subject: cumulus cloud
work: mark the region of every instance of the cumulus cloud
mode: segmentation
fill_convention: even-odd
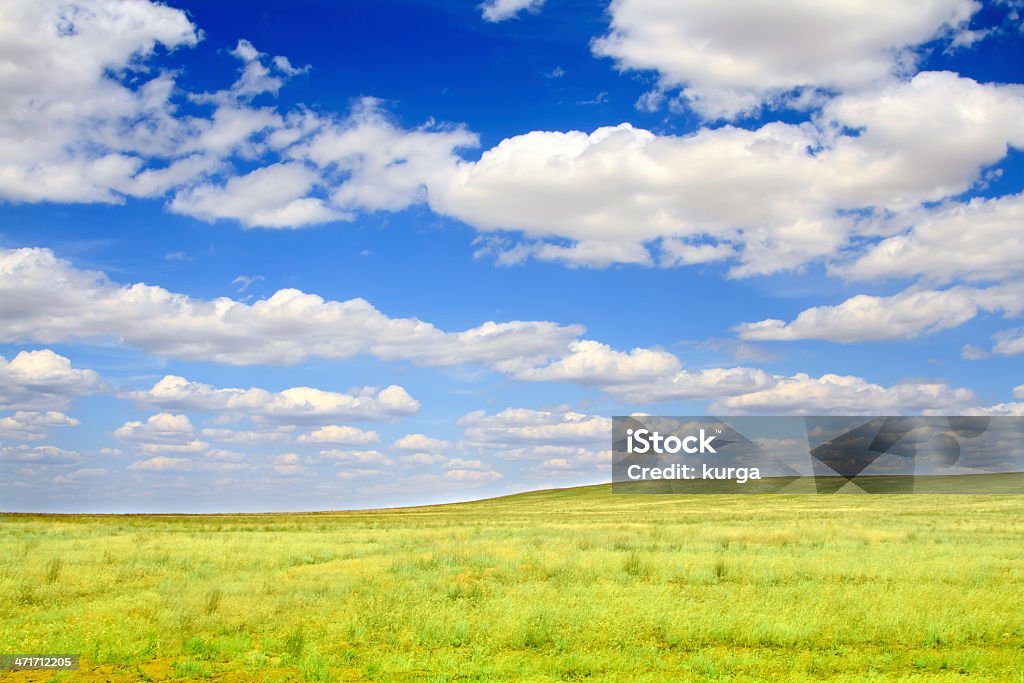
[[[80,425],[80,421],[57,411],[38,412],[34,411],[17,411],[13,415],[0,417],[0,438],[15,440],[41,440],[46,438],[48,429],[56,427],[72,427]]]
[[[403,387],[394,385],[381,389],[366,387],[345,394],[306,387],[295,387],[275,393],[259,388],[218,388],[169,374],[159,381],[150,390],[131,392],[127,396],[141,404],[170,409],[233,413],[269,421],[302,421],[322,423],[339,419],[385,420],[413,414],[419,410],[419,402],[412,398]]]
[[[464,428],[464,446],[472,448],[484,448],[520,446],[573,445],[589,445],[608,442],[612,423],[609,418],[573,412],[540,411],[529,409],[508,408],[493,415],[488,415],[482,410],[471,412],[458,420],[457,424]]]
[[[660,265],[667,267],[708,263],[730,259],[736,256],[736,252],[733,246],[727,243],[709,244],[691,244],[675,239],[666,239],[661,242],[661,256]]]
[[[106,477],[108,473],[106,469],[98,468],[84,468],[63,475],[59,475],[53,479],[53,483],[59,485],[80,485],[89,483],[102,478]]]
[[[965,344],[961,349],[960,356],[962,359],[972,361],[983,360],[991,356],[988,352],[981,348],[971,344]]]
[[[464,416],[458,422],[464,429],[463,448],[503,461],[532,461],[531,474],[549,476],[569,476],[600,471],[610,465],[610,452],[607,448],[611,434],[611,420],[606,417],[570,412],[509,408],[489,416],[483,411],[475,411]],[[465,471],[468,478],[469,472],[490,466],[481,461],[456,458],[448,461],[444,467],[450,471]]]
[[[27,445],[7,446],[0,445],[0,463],[13,463],[39,465],[60,465],[76,463],[82,459],[79,452],[46,445],[29,446]]]
[[[623,68],[656,69],[665,88],[680,87],[696,106],[733,113],[802,89],[799,102],[820,109],[808,124],[769,123],[752,130],[731,126],[705,127],[685,136],[659,135],[624,124],[589,131],[533,131],[504,140],[473,162],[458,155],[479,139],[464,127],[429,122],[409,129],[387,115],[380,101],[366,96],[343,113],[255,105],[304,70],[241,39],[231,53],[242,64],[234,85],[211,93],[181,93],[172,73],[137,78],[158,45],[168,49],[195,45],[199,34],[183,12],[154,3],[101,1],[89,12],[68,9],[55,0],[16,0],[3,8],[13,66],[0,81],[9,95],[0,111],[1,156],[9,166],[0,180],[0,197],[29,201],[118,201],[126,196],[170,197],[169,209],[207,220],[230,219],[249,227],[297,227],[353,218],[358,211],[395,211],[424,201],[436,212],[462,220],[488,236],[514,230],[521,241],[493,250],[504,264],[531,258],[600,267],[615,263],[672,266],[728,261],[733,277],[770,273],[832,256],[858,236],[877,230],[876,216],[920,215],[920,206],[953,198],[976,184],[980,171],[1024,144],[1024,89],[981,83],[949,73],[913,73],[913,46],[944,36],[961,45],[972,35],[966,24],[977,7],[969,0],[929,0],[921,6],[790,5],[744,7],[744,22],[711,1],[678,5],[631,0],[613,3],[611,32],[594,43],[595,52],[615,58]],[[540,4],[531,0],[488,0],[481,9],[495,21]],[[850,273],[902,267],[871,255]],[[211,110],[207,115],[181,115],[175,96]],[[899,235],[886,234],[877,254],[899,251]],[[813,97],[820,88],[838,92],[834,97]],[[924,241],[927,227],[905,239]],[[137,290],[136,295],[159,297],[162,291]]]
[[[960,286],[942,290],[927,290],[911,289],[888,297],[857,295],[835,306],[818,306],[803,311],[790,323],[775,319],[741,324],[736,329],[742,339],[757,341],[788,341],[804,339],[820,339],[838,342],[853,342],[888,339],[906,339],[961,325],[976,316],[980,310],[1001,310],[1010,315],[1019,314],[1024,308],[1024,289],[1019,283],[982,289]]]
[[[631,401],[644,403],[692,398],[705,398],[743,393],[766,387],[774,381],[772,376],[762,370],[744,367],[685,370],[677,357],[661,350],[638,348],[628,352],[617,351],[604,344],[583,340],[572,344],[568,354],[544,366],[525,369],[513,374],[518,379],[532,381],[568,381],[588,386],[596,386],[607,392]]]
[[[997,334],[995,338],[996,342],[991,350],[997,355],[1010,356],[1024,354],[1024,328],[1009,330]]]
[[[575,264],[642,263],[655,260],[644,256],[648,249],[662,249],[662,264],[697,263],[734,257],[733,277],[783,271],[836,253],[856,232],[878,230],[873,214],[901,213],[960,194],[978,181],[981,169],[1004,158],[1008,146],[1024,148],[1024,87],[983,84],[946,72],[924,72],[905,82],[895,82],[877,90],[845,94],[829,101],[810,124],[768,123],[752,130],[727,126],[704,128],[685,136],[658,135],[626,124],[587,131],[535,131],[503,140],[475,161],[461,162],[448,185],[428,188],[433,210],[459,218],[486,233],[518,230],[528,242],[503,249],[505,262],[538,255]]]
[[[446,458],[440,454],[425,452],[418,452],[411,454],[400,456],[399,460],[403,463],[411,465],[422,466],[440,464],[446,462]]]
[[[1024,403],[1020,402],[1005,402],[986,406],[975,406],[962,411],[962,414],[969,415],[984,415],[995,416],[1024,417]]]
[[[0,11],[0,43],[5,46],[10,68],[0,74],[0,86],[5,94],[0,114],[0,198],[22,201],[118,202],[129,196],[160,197],[170,194],[169,210],[206,220],[233,219],[248,227],[297,227],[353,218],[347,208],[397,209],[421,200],[424,186],[438,170],[453,167],[455,148],[476,144],[474,136],[459,129],[426,125],[413,131],[401,130],[388,122],[376,100],[363,99],[352,112],[315,114],[305,106],[285,111],[254,103],[260,96],[276,96],[285,82],[309,69],[294,67],[285,56],[268,56],[244,38],[229,53],[241,63],[236,81],[227,88],[203,94],[183,91],[172,71],[153,73],[148,64],[160,45],[165,50],[196,46],[201,34],[183,11],[145,0],[101,0],[84,7],[55,0],[10,0]]]
[[[299,475],[304,473],[305,471],[301,463],[301,459],[299,455],[295,453],[285,453],[271,458],[270,468],[279,475]]]
[[[498,450],[494,452],[494,457],[500,460],[511,461],[521,461],[555,459],[569,459],[579,457],[597,452],[591,449],[574,446],[556,445],[534,445]]]
[[[271,425],[263,424],[259,429],[249,430],[238,430],[218,427],[204,428],[200,434],[203,438],[222,443],[237,444],[258,444],[287,442],[291,440],[296,427],[292,425]]]
[[[146,453],[160,453],[164,452],[181,453],[199,453],[209,449],[209,444],[196,438],[196,430],[186,415],[166,413],[151,415],[145,422],[137,421],[129,421],[114,431],[114,437],[132,443]]]
[[[153,471],[157,472],[172,471],[191,471],[195,465],[191,459],[162,456],[155,456],[148,459],[134,462],[128,465],[127,469],[133,471]]]
[[[228,175],[224,180],[210,179],[178,190],[169,204],[169,210],[206,220],[233,219],[247,227],[296,228],[328,222],[353,220],[356,211],[397,211],[426,200],[427,188],[445,183],[455,171],[459,149],[476,147],[478,137],[461,126],[445,126],[430,122],[414,129],[403,128],[389,117],[379,100],[364,96],[345,115],[315,115],[306,110],[281,117],[264,110],[220,108],[214,116],[214,124],[224,117],[225,138],[235,145],[269,129],[263,137],[264,152],[271,151],[277,158],[243,175]],[[197,144],[208,149],[212,142],[206,138]],[[215,124],[206,135],[211,136],[219,129]]]
[[[375,450],[351,450],[329,449],[320,451],[319,456],[321,460],[344,465],[371,466],[386,466],[394,463],[387,455]]]
[[[676,356],[654,348],[619,351],[601,343],[579,339],[582,327],[544,322],[487,323],[463,332],[446,332],[415,318],[389,318],[361,299],[338,302],[286,289],[250,305],[229,299],[199,300],[148,285],[118,286],[100,274],[76,269],[43,248],[0,251],[0,340],[55,342],[114,338],[152,353],[186,359],[237,364],[295,363],[311,356],[342,359],[366,353],[387,361],[406,360],[423,366],[480,363],[524,381],[563,381],[594,387],[630,401],[649,402],[746,394],[770,387],[783,378],[752,367],[685,369]],[[260,389],[221,389],[169,375],[148,391],[129,394],[137,401],[169,410],[232,411],[264,420],[326,422],[338,419],[379,419],[416,412],[417,402],[398,386],[344,394],[300,387],[275,393]],[[1012,290],[990,289],[985,305],[1010,310],[1015,296]],[[99,378],[85,370],[70,374],[92,390],[98,387]],[[998,353],[1012,352],[1012,339],[997,345]],[[49,364],[65,364],[46,355]]]
[[[381,439],[376,431],[366,431],[346,425],[329,425],[298,437],[297,441],[301,443],[321,443],[356,446],[377,443]]]
[[[501,473],[495,470],[485,470],[459,468],[455,469],[450,469],[444,472],[443,479],[451,481],[470,484],[482,484],[495,481],[504,477]]]
[[[487,0],[480,5],[483,18],[490,22],[500,22],[515,17],[520,13],[524,11],[538,11],[543,5],[546,0]]]
[[[0,410],[27,410],[66,407],[73,397],[101,392],[106,385],[98,374],[91,370],[74,368],[69,359],[48,349],[20,352],[10,361],[0,355]],[[4,300],[0,297],[0,316],[17,315],[17,311],[31,309],[33,302],[29,300]],[[2,265],[0,265],[0,278],[2,278]]]
[[[0,91],[5,92],[0,107],[0,197],[18,201],[117,202],[117,189],[126,189],[144,163],[136,153],[163,153],[177,126],[169,100],[174,81],[165,74],[148,77],[141,63],[160,46],[166,49],[196,45],[200,36],[183,11],[141,0],[98,0],[85,6],[58,0],[9,0],[0,6],[0,42],[6,67],[0,71]],[[132,79],[142,79],[142,85],[128,86]]]
[[[940,410],[953,410],[970,404],[976,398],[970,390],[951,387],[944,383],[919,381],[902,383],[887,387],[872,383],[858,377],[827,374],[817,378],[801,373],[780,379],[770,388],[737,396],[723,398],[712,404],[712,412],[727,414],[746,413],[807,414],[872,414],[876,415],[897,414],[931,409]]]
[[[240,75],[230,89],[207,95],[196,96],[195,99],[222,102],[251,99],[257,95],[266,93],[277,95],[287,78],[306,72],[310,67],[294,67],[286,57],[280,56],[267,60],[265,54],[256,49],[250,41],[241,38],[230,54],[242,62]]]
[[[320,182],[319,174],[300,163],[290,162],[270,165],[230,179],[222,186],[203,184],[178,193],[169,205],[171,211],[211,221],[226,218],[234,219],[248,227],[257,226],[271,228],[294,228],[349,217],[326,205],[323,200],[308,195]]]
[[[422,434],[415,433],[406,435],[396,440],[392,445],[392,447],[399,450],[408,451],[434,452],[445,451],[451,447],[451,443],[445,440],[433,438]]]
[[[413,129],[405,129],[389,118],[379,100],[365,96],[359,100],[348,116],[340,120],[323,120],[313,134],[287,151],[289,157],[303,160],[315,167],[322,173],[329,188],[331,204],[344,212],[358,209],[395,211],[426,200],[427,188],[443,184],[453,175],[459,158],[454,152],[459,149],[476,147],[479,141],[476,135],[459,126],[442,126],[432,123]]]
[[[851,263],[834,266],[834,271],[847,278],[859,280],[876,280],[884,278],[908,278],[918,276],[930,281],[947,282],[957,279],[972,281],[999,280],[1024,275],[1024,241],[1020,237],[1020,227],[1024,222],[1024,194],[1015,194],[993,198],[976,198],[966,202],[946,203],[914,217],[915,223],[898,234],[886,238],[873,245]]]
[[[618,0],[610,5],[611,21],[610,32],[592,43],[595,55],[613,58],[621,70],[651,70],[659,74],[660,90],[682,88],[681,98],[693,109],[707,118],[729,118],[778,101],[796,107],[820,90],[852,91],[875,87],[912,68],[918,57],[912,48],[941,36],[958,43],[968,42],[972,35],[967,24],[980,5],[970,0],[928,0],[911,4],[889,3],[883,6],[859,1],[811,3],[796,0],[767,4],[751,0],[726,4],[705,0],[672,3],[655,0]]]
[[[529,473],[546,477],[577,477],[581,475],[603,474],[605,479],[610,477],[613,455],[611,450],[591,450],[579,449],[574,453],[564,456],[545,459],[530,468]]]
[[[294,364],[312,356],[342,360],[366,353],[385,360],[405,360],[421,365],[452,365],[476,362],[500,369],[540,361],[559,354],[583,331],[581,327],[529,321],[491,322],[460,332],[446,332],[415,318],[389,318],[363,299],[331,301],[293,289],[280,290],[268,298],[249,304],[226,298],[202,300],[144,284],[121,286],[110,281],[101,273],[78,269],[46,249],[0,250],[0,341],[40,340],[45,342],[116,339],[151,353],[189,360],[204,360],[236,365],[261,364]]]

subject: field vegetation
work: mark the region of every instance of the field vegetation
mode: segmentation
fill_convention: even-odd
[[[0,653],[81,653],[82,669],[76,672],[0,672],[0,681],[165,681],[557,681],[964,680],[1024,681],[1024,495],[821,496],[619,495],[601,486],[526,494],[457,505],[340,513],[195,516],[62,516],[0,515]]]

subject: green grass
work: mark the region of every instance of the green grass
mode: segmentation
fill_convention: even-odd
[[[616,496],[603,486],[525,494],[472,503],[424,508],[296,515],[144,516],[54,516],[0,515],[0,652],[81,653],[84,669],[73,674],[0,673],[0,680],[425,681],[693,680],[698,681],[819,680],[1024,680],[1024,496],[727,496]]]

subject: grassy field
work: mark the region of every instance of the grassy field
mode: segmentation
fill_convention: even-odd
[[[81,653],[84,667],[78,672],[0,672],[0,680],[430,681],[685,680],[1024,680],[1024,496],[625,496],[601,486],[426,508],[298,515],[179,516],[0,516],[0,652]]]

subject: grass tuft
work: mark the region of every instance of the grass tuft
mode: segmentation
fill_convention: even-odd
[[[214,613],[218,610],[222,599],[222,592],[219,588],[215,588],[207,593],[205,603],[206,614],[210,615]]]
[[[60,558],[52,558],[47,565],[46,574],[46,584],[54,584],[58,579],[63,568],[63,560]]]

